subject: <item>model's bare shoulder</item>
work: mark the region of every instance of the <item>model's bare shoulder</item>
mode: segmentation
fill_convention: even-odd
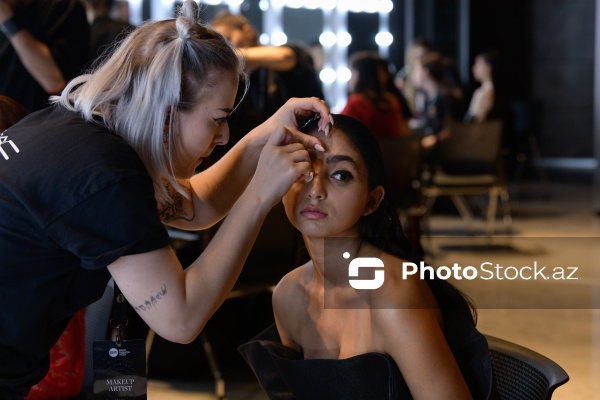
[[[374,307],[380,309],[417,309],[415,308],[437,309],[438,307],[429,288],[427,281],[420,279],[418,275],[404,273],[405,265],[408,261],[387,253],[380,253],[380,257],[384,265],[384,283],[379,289],[375,290],[372,297],[375,302]]]
[[[300,351],[298,333],[300,332],[305,319],[306,302],[305,289],[302,278],[304,273],[303,267],[298,267],[285,275],[275,287],[272,297],[272,303],[274,315],[278,330],[283,344]]]
[[[296,268],[289,272],[279,281],[274,290],[272,298],[273,300],[273,307],[285,306],[296,303],[298,298],[302,296],[304,285],[305,266],[301,266]]]

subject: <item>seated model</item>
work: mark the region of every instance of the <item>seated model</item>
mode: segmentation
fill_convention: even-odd
[[[349,116],[333,115],[334,124],[329,136],[317,131],[317,121],[308,122],[303,131],[319,137],[326,149],[324,153],[310,152],[314,174],[312,182],[298,181],[283,199],[288,218],[302,234],[310,257],[308,262],[287,274],[279,283],[272,297],[276,324],[239,349],[263,387],[271,399],[472,399],[489,399],[493,390],[491,367],[486,340],[476,329],[472,309],[461,293],[446,281],[436,279],[421,280],[418,274],[403,278],[402,265],[407,261],[420,265],[403,234],[395,208],[385,196],[384,165],[377,142],[364,125]],[[349,278],[349,263],[357,257],[378,258],[383,262],[384,282],[378,289],[356,289],[349,284],[350,279],[371,279],[374,268],[360,268],[359,277]]]

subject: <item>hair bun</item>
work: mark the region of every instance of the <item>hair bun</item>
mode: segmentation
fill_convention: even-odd
[[[199,7],[197,3],[193,0],[185,0],[179,11],[179,15],[176,21],[176,28],[180,38],[184,39],[188,39],[190,36],[190,31],[192,27],[196,24],[199,19]]]

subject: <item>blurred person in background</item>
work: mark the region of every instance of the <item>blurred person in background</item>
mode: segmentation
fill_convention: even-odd
[[[122,40],[126,35],[134,29],[133,25],[111,16],[111,12],[115,4],[115,0],[83,0],[86,10],[87,16],[91,31],[90,52],[90,57],[93,62],[96,59],[113,44],[118,40]]]
[[[508,104],[506,81],[504,78],[500,55],[497,51],[492,50],[479,53],[475,58],[472,68],[473,79],[480,84],[473,92],[468,109],[464,117],[464,121],[472,121],[479,122],[492,119],[503,119],[507,118]]]
[[[0,0],[0,93],[15,99],[21,103],[31,112],[47,107],[50,95],[59,94],[68,81],[81,73],[89,58],[89,49],[90,31],[83,4],[78,0]]]
[[[289,43],[281,46],[269,46],[260,44],[258,34],[247,18],[241,15],[227,12],[220,14],[209,23],[235,46],[239,49],[245,63],[245,71],[249,78],[249,89],[239,109],[239,118],[235,114],[230,121],[235,138],[237,126],[240,122],[245,124],[243,129],[244,133],[269,117],[291,97],[313,97],[324,98],[321,83],[314,66],[313,60],[307,46]]]
[[[396,74],[395,77],[395,84],[403,93],[408,103],[413,114],[417,112],[415,103],[416,89],[413,84],[411,75],[415,65],[424,53],[433,50],[433,44],[426,39],[421,37],[418,37],[409,42],[405,48],[404,59],[404,64]]]
[[[438,135],[442,134],[447,120],[451,118],[450,112],[451,102],[451,96],[444,77],[444,67],[442,56],[436,52],[429,52],[422,55],[418,61],[414,64],[414,68],[411,75],[411,79],[414,86],[418,91],[415,106],[416,111],[414,120],[410,122],[412,126],[417,128],[422,131],[423,137],[421,142],[424,149],[432,149],[436,144],[438,139]]]
[[[442,55],[435,47],[432,42],[422,37],[417,37],[408,43],[405,50],[405,65],[398,72],[395,77],[395,84],[403,93],[413,113],[418,113],[417,102],[419,102],[420,90],[414,86],[413,80],[411,76],[414,70],[416,65],[424,54],[433,52],[437,52],[440,56],[443,73],[442,80],[447,89],[451,100],[449,112],[452,117],[456,119],[461,119],[464,114],[464,101],[465,95],[459,72],[455,62],[450,58]]]
[[[350,92],[346,105],[340,113],[359,120],[377,137],[397,137],[410,135],[408,120],[405,116],[402,105],[404,100],[402,94],[398,91],[389,90],[394,86],[389,84],[392,80],[387,61],[376,52],[360,51],[351,56],[349,62],[352,74],[349,84]]]

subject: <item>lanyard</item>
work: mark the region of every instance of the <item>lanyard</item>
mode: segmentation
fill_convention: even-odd
[[[128,322],[127,313],[128,303],[117,284],[114,282],[114,298],[112,311],[112,315],[110,321],[111,326],[116,329],[116,339],[115,339],[117,346],[121,347],[122,343],[123,330],[127,326]]]

